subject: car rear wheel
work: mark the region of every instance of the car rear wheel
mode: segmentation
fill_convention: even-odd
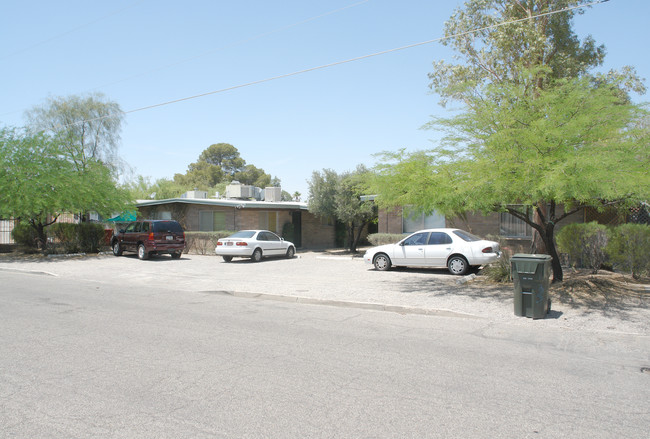
[[[233,258],[232,256],[222,256],[223,260],[228,263],[229,262],[231,262]]]
[[[182,252],[180,251],[176,252],[171,253],[172,260],[173,259],[179,259],[181,258]]]
[[[149,253],[147,252],[145,247],[144,244],[140,244],[138,247],[138,252],[137,250],[138,258],[141,260],[145,260],[149,258]]]
[[[119,241],[114,241],[112,249],[114,256],[121,256],[123,252],[123,251],[119,243]]]
[[[452,274],[457,275],[462,275],[466,274],[469,268],[469,264],[465,258],[461,256],[454,256],[448,260],[448,269]]]
[[[286,258],[290,259],[294,257],[295,253],[295,251],[294,247],[289,247],[287,250],[286,254]]]
[[[256,249],[255,249],[252,255],[251,260],[254,262],[260,262],[262,258],[262,250],[258,248]]]
[[[392,265],[389,257],[385,254],[379,254],[374,257],[373,263],[376,269],[381,271],[385,271],[389,269],[390,269],[391,265]]]

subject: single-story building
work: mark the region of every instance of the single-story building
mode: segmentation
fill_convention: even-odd
[[[287,223],[293,226],[293,241],[297,248],[326,248],[335,246],[335,227],[310,213],[306,203],[280,200],[280,188],[266,188],[266,195],[263,200],[251,199],[247,192],[242,195],[241,191],[236,192],[240,197],[227,197],[220,197],[208,198],[205,191],[189,191],[179,198],[159,200],[137,200],[138,218],[157,219],[172,219],[178,221],[187,232],[198,231],[208,232],[212,231],[254,229],[264,229],[272,231],[281,236]]]

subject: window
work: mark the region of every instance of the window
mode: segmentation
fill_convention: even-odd
[[[522,220],[506,212],[500,212],[500,235],[509,238],[532,238],[532,230],[530,226]]]
[[[268,230],[277,233],[277,212],[259,212],[259,228]]]
[[[434,245],[451,244],[452,240],[450,236],[446,233],[442,232],[432,232],[429,238],[428,245]]]
[[[226,225],[225,212],[211,211],[199,211],[199,231],[218,231],[226,229]]]
[[[445,216],[434,211],[429,216],[422,213],[409,213],[407,209],[403,210],[402,233],[411,233],[422,229],[439,228],[445,228]]]
[[[172,218],[171,211],[156,211],[154,214],[154,218],[152,219],[161,220],[171,220]]]
[[[411,236],[406,239],[403,243],[403,245],[407,246],[414,245],[423,245],[427,243],[428,232],[426,233],[418,233]]]

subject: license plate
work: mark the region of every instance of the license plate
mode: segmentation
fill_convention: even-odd
[[[173,240],[173,236],[169,235],[167,235],[166,238],[166,240],[170,241]]]
[[[231,246],[234,244],[231,242],[227,242],[226,244],[227,246]]]

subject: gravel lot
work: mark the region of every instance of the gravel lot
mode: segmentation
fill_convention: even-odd
[[[168,256],[155,257],[147,261],[141,261],[131,254],[120,257],[109,255],[93,255],[70,257],[29,258],[0,255],[0,280],[4,270],[35,272],[45,275],[62,276],[98,282],[121,283],[126,288],[154,289],[158,288],[178,290],[179,294],[222,293],[251,297],[260,300],[278,300],[375,309],[393,312],[456,316],[463,318],[474,318],[515,325],[563,328],[570,330],[608,331],[650,335],[650,287],[642,286],[633,291],[623,288],[616,290],[551,289],[552,311],[545,319],[534,320],[514,315],[512,284],[495,285],[480,275],[471,280],[453,276],[442,270],[396,269],[385,272],[376,271],[359,257],[338,256],[322,252],[302,252],[292,259],[269,259],[256,264],[244,259],[227,263],[215,256],[185,255],[179,260],[173,260]]]

